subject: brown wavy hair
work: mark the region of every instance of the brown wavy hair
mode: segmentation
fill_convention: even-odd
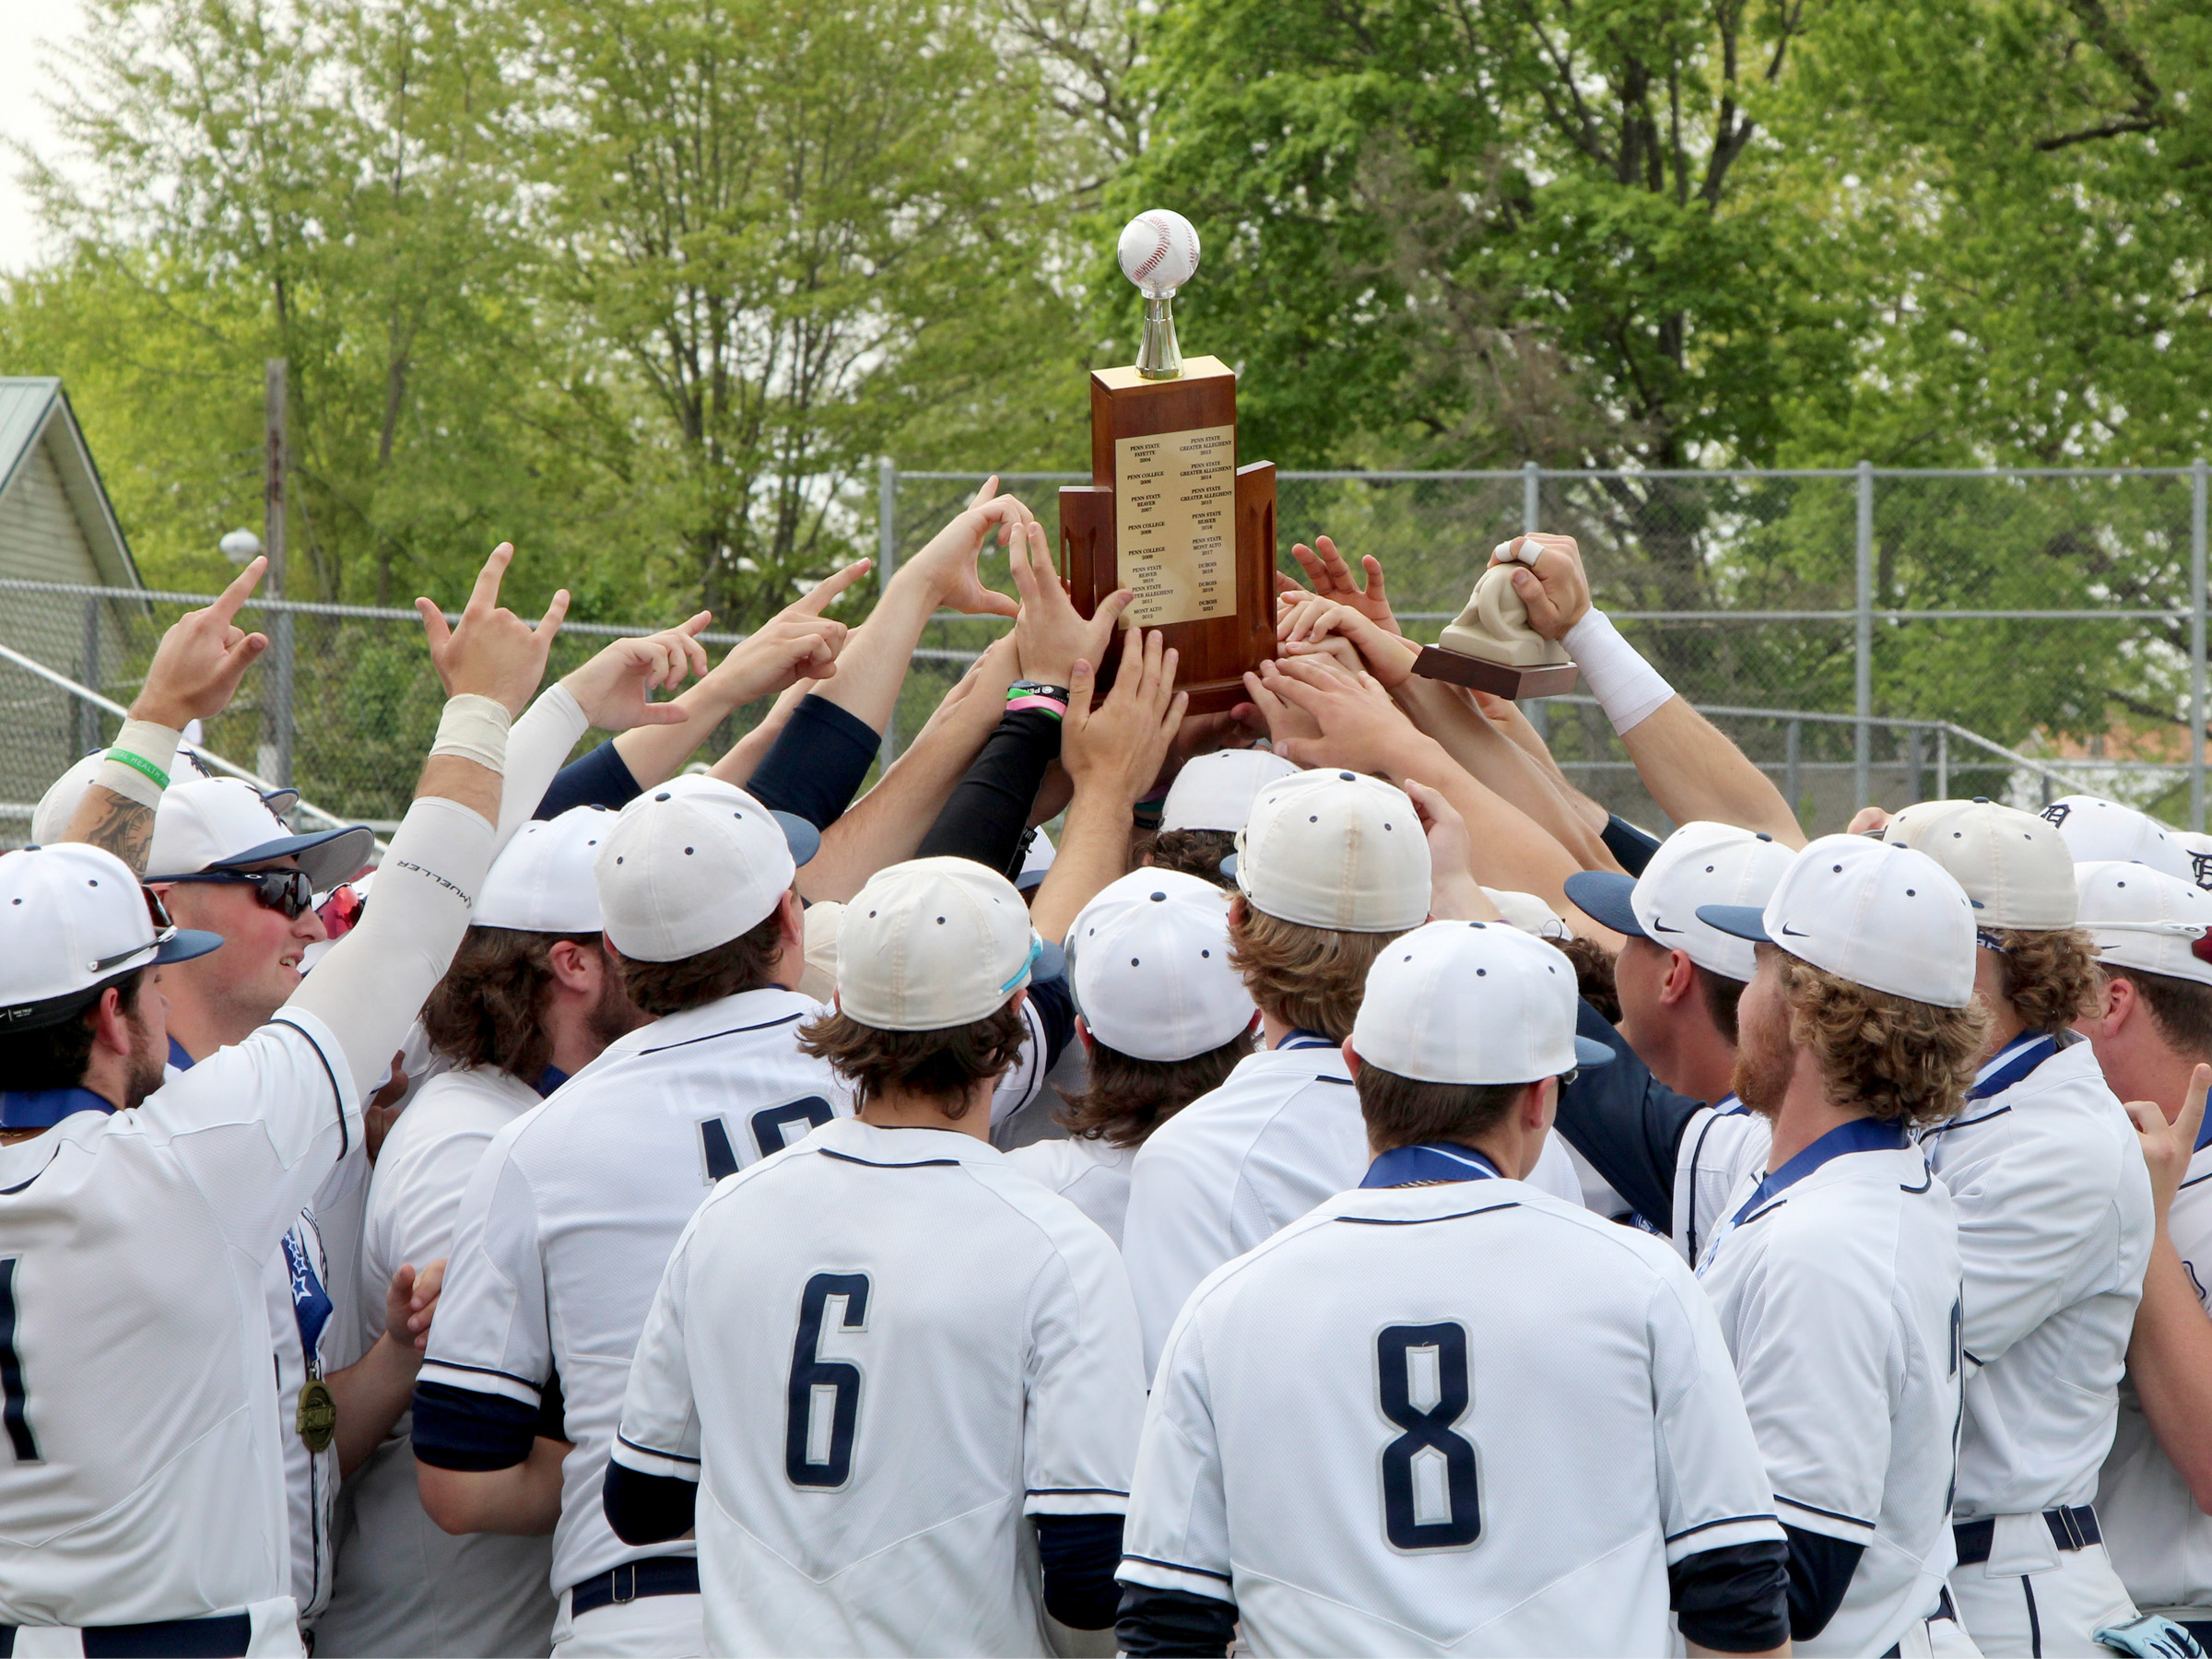
[[[629,999],[645,1013],[661,1018],[701,1006],[736,994],[771,985],[782,951],[782,912],[780,907],[746,933],[693,956],[666,962],[649,962],[625,957],[619,959],[619,972]]]
[[[1235,831],[1219,830],[1163,830],[1155,832],[1143,851],[1143,859],[1152,866],[1189,874],[1230,892],[1237,890],[1234,878],[1221,874],[1221,861],[1235,850]]]
[[[1608,1024],[1618,1025],[1622,1016],[1617,985],[1615,958],[1594,941],[1573,936],[1564,938],[1546,937],[1543,941],[1566,956],[1575,968],[1578,994],[1599,1013]]]
[[[490,1066],[530,1079],[540,1076],[551,1060],[552,1039],[544,1022],[547,991],[555,979],[548,956],[553,946],[567,937],[597,951],[599,937],[474,925],[468,927],[447,971],[429,995],[420,1015],[432,1051],[464,1067]]]
[[[1368,971],[1381,953],[1399,934],[1334,930],[1294,924],[1265,914],[1245,899],[1230,906],[1230,964],[1239,971],[1259,1008],[1292,1027],[1315,1031],[1340,1043],[1349,1035],[1361,1002]]]
[[[1993,930],[2003,946],[2001,982],[2004,994],[2030,1032],[2047,1033],[2062,1030],[2094,1008],[2100,1001],[2096,948],[2088,934],[2078,928],[2057,930]]]
[[[1254,1051],[1253,1033],[1248,1029],[1218,1048],[1182,1061],[1156,1062],[1130,1056],[1093,1038],[1088,1052],[1088,1087],[1077,1094],[1061,1090],[1066,1108],[1056,1119],[1076,1138],[1101,1140],[1115,1147],[1139,1147],[1155,1128],[1196,1099],[1220,1087],[1237,1065]]]
[[[1876,1119],[1927,1127],[1954,1115],[1963,1105],[1991,1020],[1978,1000],[1961,1010],[1940,1007],[1861,986],[1784,953],[1782,959],[1782,990],[1792,1043],[1812,1053],[1834,1104],[1862,1106]]]
[[[968,1111],[965,1096],[976,1083],[1001,1076],[1016,1061],[1027,1035],[1027,1024],[1018,1005],[1012,1000],[983,1019],[962,1026],[922,1031],[888,1030],[861,1024],[835,1008],[802,1026],[797,1041],[800,1052],[824,1060],[853,1086],[856,1108],[865,1107],[892,1088],[921,1093],[935,1100],[947,1117],[957,1121]]]

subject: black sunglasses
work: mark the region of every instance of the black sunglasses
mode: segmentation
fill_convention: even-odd
[[[313,889],[310,877],[302,870],[210,871],[162,878],[165,882],[243,884],[253,886],[261,907],[281,912],[288,920],[295,920],[312,906]]]
[[[95,973],[103,973],[148,950],[157,951],[174,938],[179,931],[159,895],[150,888],[142,887],[139,890],[145,901],[155,935],[150,943],[137,945],[117,954],[95,960],[91,968]]]

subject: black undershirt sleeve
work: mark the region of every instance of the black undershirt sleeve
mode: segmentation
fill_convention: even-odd
[[[673,1477],[647,1475],[610,1460],[603,1489],[603,1509],[611,1529],[624,1544],[644,1547],[679,1537],[694,1527],[698,1483]]]
[[[1578,1008],[1577,1034],[1606,1044],[1617,1056],[1612,1064],[1584,1068],[1559,1094],[1556,1124],[1560,1133],[1653,1229],[1664,1234],[1672,1232],[1672,1197],[1678,1145],[1688,1120],[1706,1103],[1674,1092],[1657,1080],[1617,1030],[1585,1001]]]
[[[1059,753],[1061,722],[1042,711],[1024,710],[1004,715],[920,843],[916,857],[958,856],[979,862],[1012,878],[1029,817],[1047,769]]]
[[[535,810],[534,818],[547,821],[578,806],[597,806],[617,811],[642,792],[611,739],[559,771]]]
[[[1140,1585],[1124,1585],[1116,1633],[1122,1653],[1135,1659],[1155,1655],[1190,1656],[1194,1659],[1222,1659],[1235,1632],[1238,1611],[1235,1604],[1182,1592]]]
[[[1793,1641],[1809,1641],[1820,1635],[1833,1618],[1849,1588],[1865,1547],[1785,1524],[1789,1576],[1788,1593],[1790,1634]]]
[[[1781,1646],[1790,1634],[1788,1551],[1782,1543],[1770,1542],[1693,1553],[1669,1567],[1671,1603],[1685,1640],[1720,1653],[1762,1653]]]
[[[1062,1624],[1075,1630],[1102,1630],[1115,1623],[1118,1591],[1114,1577],[1122,1558],[1124,1516],[1117,1514],[1034,1515],[1046,1610]]]
[[[820,696],[811,694],[798,702],[782,731],[743,787],[765,806],[794,814],[822,830],[830,827],[847,810],[880,750],[880,735],[850,712]]]
[[[1029,988],[1031,1001],[1037,1008],[1045,1038],[1042,1071],[1049,1072],[1057,1063],[1074,1034],[1075,1004],[1063,961],[1059,971],[1047,979],[1033,976]],[[1049,946],[1046,954],[1048,958],[1056,954]]]

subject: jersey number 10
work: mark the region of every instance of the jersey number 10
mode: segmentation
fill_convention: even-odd
[[[1385,1535],[1394,1549],[1412,1551],[1465,1547],[1477,1542],[1481,1534],[1477,1448],[1453,1429],[1472,1405],[1467,1334],[1459,1323],[1387,1326],[1376,1338],[1381,1413],[1406,1432],[1385,1444],[1380,1456]],[[1418,1467],[1424,1453],[1442,1465],[1441,1495],[1431,1480],[1426,1520],[1423,1516]],[[1414,1404],[1415,1355],[1421,1355],[1434,1403],[1425,1407]]]

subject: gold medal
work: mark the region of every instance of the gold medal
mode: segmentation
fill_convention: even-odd
[[[320,1453],[329,1446],[334,1439],[337,1415],[335,1396],[326,1382],[318,1378],[308,1381],[299,1393],[296,1417],[297,1431],[311,1452]]]

